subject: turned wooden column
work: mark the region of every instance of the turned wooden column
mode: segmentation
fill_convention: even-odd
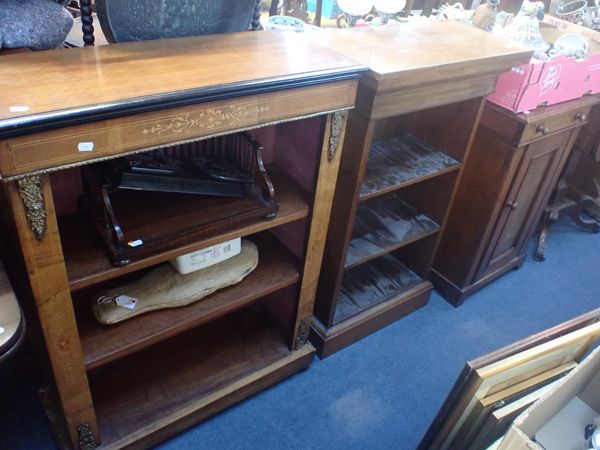
[[[93,46],[95,41],[94,34],[93,19],[92,0],[80,0],[81,19],[84,45],[87,46]]]

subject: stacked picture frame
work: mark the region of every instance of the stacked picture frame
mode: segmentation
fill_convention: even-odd
[[[488,449],[498,443],[514,419],[524,410],[547,392],[563,377],[579,364],[600,339],[600,308],[467,363],[419,446],[419,450],[448,449]]]

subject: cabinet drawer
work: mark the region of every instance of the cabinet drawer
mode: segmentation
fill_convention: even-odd
[[[592,105],[588,105],[567,110],[563,113],[546,117],[542,116],[528,123],[521,138],[520,144],[543,138],[548,135],[577,126],[581,126],[587,122]]]

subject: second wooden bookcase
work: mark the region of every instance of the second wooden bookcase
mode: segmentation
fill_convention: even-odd
[[[370,70],[360,79],[356,110],[350,113],[317,295],[311,338],[320,356],[325,357],[426,304],[433,288],[428,278],[438,243],[481,113],[484,96],[493,90],[497,75],[529,59],[529,52],[506,43],[478,30],[453,23],[423,23],[376,29],[356,29],[319,35],[320,41],[368,66]]]

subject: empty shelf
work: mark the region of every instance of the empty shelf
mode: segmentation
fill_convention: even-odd
[[[379,195],[425,179],[445,173],[460,167],[460,163],[445,153],[423,142],[411,135],[375,143],[371,146],[365,175],[363,181],[360,194],[361,199],[365,199]]]
[[[344,268],[348,269],[370,260],[422,238],[431,235],[439,230],[439,225],[424,214],[420,213],[397,194],[377,198],[369,202],[363,203],[358,208],[352,239],[349,245]]]

